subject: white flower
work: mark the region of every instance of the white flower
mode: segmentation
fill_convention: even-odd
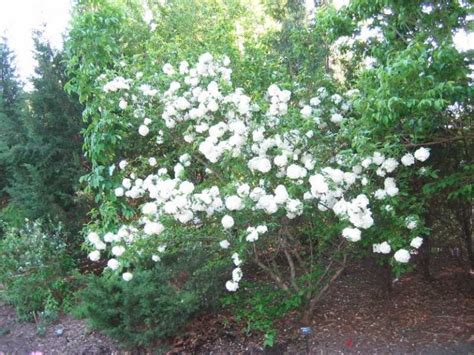
[[[350,186],[355,183],[357,176],[355,173],[347,172],[345,172],[344,175],[344,182],[348,185],[346,186]]]
[[[390,177],[388,178],[386,178],[384,182],[385,191],[387,195],[392,197],[398,194],[399,190],[396,185],[395,180],[394,178]]]
[[[314,97],[310,99],[310,105],[314,106],[318,106],[321,102],[321,101],[318,97]]]
[[[123,170],[127,167],[128,163],[126,160],[123,160],[119,162],[119,167],[122,171]]]
[[[399,164],[396,160],[392,158],[389,158],[383,162],[382,167],[384,169],[389,173],[393,172],[398,166]]]
[[[246,236],[246,241],[251,242],[256,242],[254,241],[258,240],[259,236],[258,232],[255,228],[251,227],[246,231],[250,233]]]
[[[359,230],[360,229],[347,227],[342,232],[342,236],[352,242],[356,242],[360,240],[361,238],[361,231]]]
[[[125,252],[125,248],[122,246],[114,246],[111,251],[112,251],[112,254],[118,257],[120,257]]]
[[[317,174],[315,175],[314,175],[309,178],[309,182],[311,185],[311,193],[314,195],[327,193],[329,190],[328,184],[325,182],[325,178],[321,174]]]
[[[154,254],[153,254],[151,258],[154,262],[157,262],[161,260],[161,259],[158,255]]]
[[[254,142],[260,142],[264,140],[264,131],[261,129],[257,129],[252,132],[252,137]]]
[[[241,268],[235,268],[232,273],[232,277],[233,281],[237,283],[241,280],[243,275],[242,272]]]
[[[283,90],[278,93],[278,97],[280,100],[281,101],[285,103],[289,101],[291,96],[291,92],[288,90]]]
[[[280,90],[277,85],[273,84],[269,86],[268,90],[268,94],[271,96],[277,96],[280,91]]]
[[[113,259],[108,260],[107,266],[111,269],[113,270],[117,270],[119,268],[120,264],[116,259],[112,258]]]
[[[122,77],[116,77],[111,81],[107,83],[103,86],[103,90],[106,92],[114,92],[118,90],[123,89],[128,90],[130,87],[128,83],[129,79],[126,79]]]
[[[238,266],[242,263],[242,261],[239,256],[238,253],[234,253],[231,257],[235,265]]]
[[[228,291],[233,292],[237,291],[238,287],[239,289],[239,285],[238,283],[231,280],[226,282],[225,286]]]
[[[114,190],[115,196],[120,197],[122,197],[124,194],[124,189],[121,187],[119,187]]]
[[[225,205],[228,210],[233,211],[238,210],[242,210],[244,207],[244,205],[241,198],[236,195],[232,195],[234,196],[230,196],[225,199]]]
[[[191,106],[189,102],[186,98],[182,97],[180,97],[176,100],[175,105],[175,106],[178,110],[183,111],[187,109]]]
[[[426,148],[422,147],[415,151],[414,156],[415,158],[421,162],[423,162],[429,158],[430,154],[430,150]]]
[[[274,193],[275,191],[275,201],[277,204],[281,204],[285,203],[288,200],[289,196],[285,186],[283,185],[279,185],[275,188]]]
[[[123,110],[125,110],[126,109],[128,105],[127,101],[126,101],[123,99],[122,98],[119,102],[119,108]]]
[[[391,252],[391,247],[389,243],[385,241],[385,242],[378,244],[373,244],[373,251],[374,253],[378,253],[387,254]]]
[[[415,162],[414,156],[410,153],[406,153],[401,159],[402,164],[405,166],[410,166],[414,164]]]
[[[372,158],[368,157],[369,158],[365,158],[361,163],[362,167],[364,168],[368,168],[372,162]]]
[[[396,252],[395,251],[394,257],[397,262],[403,263],[407,263],[410,259],[410,252],[405,249],[401,249]]]
[[[372,159],[372,162],[376,164],[377,165],[382,165],[385,160],[385,156],[378,152],[374,152]]]
[[[237,194],[241,197],[245,197],[249,195],[250,191],[250,186],[247,184],[241,184],[237,189]]]
[[[106,244],[104,242],[100,241],[98,241],[95,245],[96,249],[99,250],[105,250],[106,248]]]
[[[221,223],[224,228],[225,229],[229,229],[233,227],[234,225],[234,220],[231,216],[227,215],[226,215],[222,218]]]
[[[349,205],[344,199],[342,199],[337,202],[336,202],[332,208],[335,214],[339,216],[343,216],[346,215],[347,209]]]
[[[332,114],[330,119],[332,123],[338,124],[343,121],[343,117],[342,115],[338,113],[333,113],[335,114]]]
[[[95,250],[90,253],[89,252],[88,258],[92,261],[94,262],[99,260],[100,258],[100,252],[97,250]]]
[[[272,214],[276,212],[277,212],[278,208],[275,198],[273,195],[262,195],[258,200],[256,207],[258,209],[262,209],[268,214]]]
[[[376,174],[381,177],[385,177],[386,175],[386,171],[380,167],[376,170]]]
[[[115,240],[115,235],[113,233],[109,232],[104,235],[104,241],[108,243],[109,243]]]
[[[251,171],[255,171],[255,170],[259,171],[263,173],[268,173],[271,169],[271,163],[267,158],[259,157],[255,157],[248,162],[248,166]]]
[[[287,165],[288,161],[288,159],[286,155],[279,155],[274,158],[274,164],[279,167],[283,167]]]
[[[184,181],[180,184],[179,189],[179,191],[185,195],[187,195],[191,194],[194,190],[194,188],[195,188],[193,183],[188,181]]]
[[[142,213],[145,215],[153,215],[157,213],[157,206],[156,204],[152,202],[147,202],[149,203],[145,203],[142,207]]]
[[[307,173],[306,169],[300,166],[295,164],[291,164],[287,169],[287,177],[291,179],[296,180],[305,177]]]
[[[87,237],[87,238],[91,244],[98,244],[96,243],[100,242],[100,238],[98,234],[95,232],[90,232]]]
[[[417,227],[417,223],[416,219],[415,219],[412,217],[408,217],[406,220],[406,227],[411,230],[415,229]]]
[[[148,162],[151,167],[152,165],[152,167],[157,165],[157,161],[156,158],[152,157],[148,159]]]
[[[230,244],[227,240],[224,240],[219,243],[219,244],[222,249],[226,249],[229,248]]]
[[[309,105],[305,105],[301,110],[301,115],[305,118],[306,118],[310,117],[312,113],[312,109]]]
[[[148,135],[149,131],[149,130],[148,126],[144,125],[140,125],[139,129],[138,131],[141,136],[145,136]]]
[[[413,239],[412,240],[410,244],[410,246],[416,249],[417,249],[421,246],[423,242],[423,238],[422,238],[418,236]]]
[[[174,69],[172,65],[168,63],[166,63],[163,67],[163,69],[162,67],[164,73],[168,76],[170,76],[174,74]]]
[[[123,280],[128,282],[129,281],[133,278],[133,274],[129,272],[126,272],[122,274],[122,276]]]
[[[147,222],[144,227],[144,232],[148,235],[152,235],[154,234],[159,235],[164,230],[164,226],[160,223],[156,222]]]
[[[132,185],[132,181],[128,178],[124,178],[122,181],[122,186],[127,189],[130,189]]]

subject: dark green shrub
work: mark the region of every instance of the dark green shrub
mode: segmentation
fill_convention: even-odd
[[[107,335],[117,340],[123,345],[127,347],[147,346],[157,339],[171,336],[177,333],[192,317],[201,312],[211,310],[218,305],[218,300],[224,289],[224,279],[215,276],[223,268],[218,264],[206,262],[206,252],[194,250],[168,255],[148,270],[134,270],[132,281],[126,282],[106,272],[102,276],[90,275],[85,278],[87,286],[78,293],[78,305],[75,310],[76,316],[87,318],[91,326],[102,331]]]

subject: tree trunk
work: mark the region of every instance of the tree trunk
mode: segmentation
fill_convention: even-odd
[[[461,206],[459,217],[461,225],[462,233],[462,239],[464,240],[469,260],[470,272],[472,274],[474,274],[474,255],[473,246],[472,223],[472,206],[469,202]]]

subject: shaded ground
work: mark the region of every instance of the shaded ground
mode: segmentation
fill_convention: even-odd
[[[276,354],[291,353],[336,354],[340,353],[357,354],[406,354],[474,354],[474,278],[457,266],[452,266],[436,272],[434,281],[428,282],[415,273],[406,275],[393,284],[393,291],[389,295],[383,287],[385,279],[373,264],[367,262],[349,268],[332,287],[315,312],[311,326],[314,334],[303,339],[299,331],[298,314],[291,314],[279,323],[280,338],[278,344],[272,349],[262,349],[260,336],[245,336],[236,322],[225,320],[229,315],[211,315],[200,317],[188,326],[183,337],[172,340],[170,345],[162,346],[158,353],[172,349],[170,353],[191,353],[206,354],[239,353],[252,354],[259,353]],[[0,304],[0,353],[10,353],[29,354],[34,351],[61,354],[109,354],[117,351],[116,344],[97,332],[88,331],[83,321],[64,316],[55,324],[48,327],[44,336],[39,336],[35,324],[18,322],[11,307]],[[56,330],[63,327],[65,331],[61,336],[56,335]]]
[[[116,347],[112,341],[98,333],[89,331],[84,322],[80,320],[76,320],[69,316],[63,316],[58,319],[56,323],[47,327],[44,335],[40,336],[38,333],[36,324],[27,322],[19,322],[16,317],[14,309],[6,305],[0,304],[0,354],[30,354],[33,352],[40,352],[46,354],[109,354],[114,351],[116,351]],[[61,331],[63,329],[62,334],[58,335]]]
[[[192,329],[195,339],[193,345],[186,348],[201,353],[223,353],[228,352],[255,353],[303,353],[326,354],[348,353],[371,354],[403,353],[430,354],[474,354],[474,278],[460,268],[453,267],[437,273],[434,281],[428,282],[415,273],[404,276],[393,284],[392,294],[387,294],[383,277],[371,263],[365,263],[359,266],[350,267],[332,287],[315,312],[312,323],[313,334],[307,338],[302,337],[299,330],[298,315],[292,315],[283,320],[279,326],[281,337],[274,349],[262,349],[259,345],[259,338],[244,338],[234,325],[223,326],[224,322],[214,319],[215,326]],[[198,339],[208,337],[207,341],[200,343]],[[182,350],[186,349],[184,342]]]

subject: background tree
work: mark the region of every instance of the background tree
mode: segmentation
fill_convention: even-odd
[[[12,148],[15,144],[24,143],[23,137],[24,133],[22,124],[21,111],[22,98],[21,97],[22,92],[21,87],[16,71],[14,61],[15,60],[13,52],[9,48],[6,38],[2,38],[0,42],[0,185],[1,207],[5,206],[8,200],[8,196],[5,189],[11,173],[9,167],[12,161],[10,153]]]
[[[6,149],[2,152],[9,176],[5,188],[9,198],[9,206],[4,217],[20,221],[25,218],[33,220],[41,217],[63,222],[77,231],[83,221],[84,211],[76,196],[80,176],[84,174],[84,169],[81,150],[82,140],[80,133],[82,126],[81,113],[82,109],[76,97],[70,96],[63,90],[64,84],[67,80],[61,53],[53,50],[50,45],[41,38],[41,33],[37,32],[34,37],[35,49],[35,58],[38,62],[32,82],[34,88],[32,92],[25,96],[27,110],[24,111],[21,119],[14,116],[12,109],[6,113],[10,119],[2,122],[4,128],[2,143]]]

